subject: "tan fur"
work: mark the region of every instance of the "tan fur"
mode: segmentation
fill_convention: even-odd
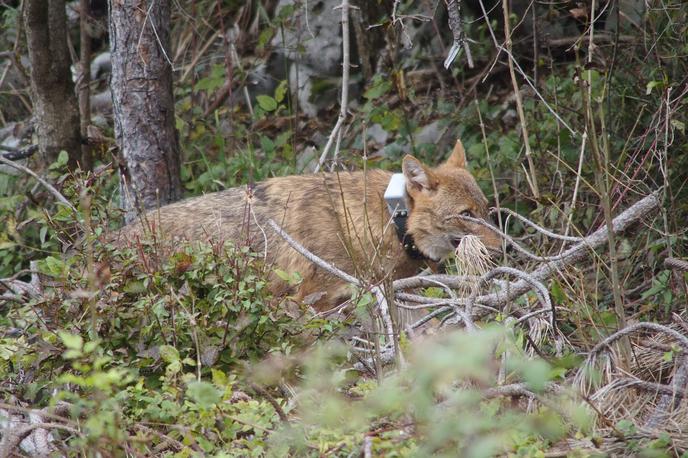
[[[346,272],[370,282],[413,275],[423,263],[412,259],[403,251],[382,196],[393,173],[379,170],[273,178],[257,184],[251,189],[244,187],[230,189],[174,203],[148,213],[144,220],[167,239],[208,240],[231,240],[237,243],[248,243],[255,252],[267,254],[267,260],[283,271],[300,273],[304,281],[293,291],[275,275],[269,280],[274,294],[290,293],[301,299],[318,292],[326,293],[314,304],[319,311],[329,309],[350,295],[350,288],[343,282],[330,276],[288,246],[266,223],[268,218],[273,219],[289,234],[313,253]],[[410,208],[408,228],[418,247],[427,256],[438,261],[453,251],[456,239],[468,234],[479,235],[489,248],[498,249],[500,242],[494,233],[480,225],[450,218],[467,211],[479,218],[487,217],[487,200],[466,168],[463,147],[458,143],[447,162],[435,168],[426,167],[410,155],[404,158],[403,169],[406,176]],[[142,223],[136,223],[122,229],[118,234],[119,243],[131,242],[144,231]]]

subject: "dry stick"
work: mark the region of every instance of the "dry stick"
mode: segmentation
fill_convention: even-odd
[[[334,160],[336,160],[339,151],[339,147],[341,139],[341,130],[347,114],[350,61],[349,32],[349,5],[348,0],[342,0],[341,6],[342,14],[342,48],[343,58],[342,81],[342,89],[340,105],[340,113],[337,121],[331,133],[315,168],[314,172],[318,172],[325,162],[327,155],[336,137],[337,139],[337,145],[334,152]]]
[[[568,249],[554,260],[546,263],[531,273],[530,277],[537,281],[543,281],[566,266],[571,264],[585,257],[589,250],[593,250],[607,242],[609,234],[605,225],[592,234],[584,238],[582,242]],[[623,212],[613,220],[612,230],[616,233],[623,231],[633,223],[647,215],[660,206],[660,202],[655,192],[637,202]],[[476,297],[474,302],[493,307],[500,307],[532,289],[532,284],[522,279],[509,284],[499,292]],[[453,310],[448,306],[439,308],[411,325],[412,328],[417,328],[436,316]]]
[[[25,173],[33,177],[41,184],[63,204],[69,208],[75,213],[77,213],[76,208],[61,194],[50,184],[46,181],[40,177],[34,172],[28,168],[13,161],[7,159],[0,155],[0,162]]]
[[[489,399],[506,396],[516,396],[535,397],[536,395],[528,386],[526,383],[514,383],[512,384],[499,386],[485,389],[480,393],[484,398]],[[561,387],[551,382],[546,383],[543,391],[548,392],[553,392],[555,393],[561,391]]]
[[[612,334],[599,343],[590,351],[588,359],[592,358],[616,341],[633,333],[640,330],[646,330],[655,331],[659,333],[664,333],[676,339],[685,353],[688,353],[688,337],[667,326],[649,322],[642,322],[631,325]]]
[[[543,227],[538,225],[532,221],[525,217],[507,208],[501,208],[497,209],[493,209],[496,211],[506,213],[517,219],[527,225],[533,228],[537,231],[551,238],[565,241],[576,242],[581,242],[583,239],[583,237],[576,237],[565,235],[558,234],[551,231]]]
[[[265,389],[259,385],[253,382],[249,382],[252,389],[258,394],[263,396],[273,407],[282,422],[288,422],[288,418],[286,414],[275,398]]]
[[[530,275],[517,269],[506,267],[497,267],[481,277],[480,284],[493,278],[497,275],[503,274],[512,275],[528,283],[531,287],[535,289],[538,297],[545,307],[551,311],[551,323],[553,327],[556,327],[555,317],[555,310],[552,304],[547,288],[539,281],[534,278]],[[477,295],[477,288],[471,294],[466,304],[466,313],[470,315],[472,311],[473,304]]]
[[[668,385],[637,379],[623,378],[614,381],[615,387],[624,388],[638,388],[650,392],[660,393],[664,395],[668,395],[679,399],[687,397],[688,393],[677,391],[672,387]]]
[[[575,205],[577,200],[577,196],[582,175],[582,167],[584,159],[584,154],[587,137],[587,129],[582,133],[581,149],[579,155],[579,160],[574,187],[572,198],[571,205],[568,211],[567,223],[564,236],[567,236],[570,230],[572,222],[573,214],[575,209]]]
[[[513,238],[504,232],[480,218],[475,218],[461,215],[457,215],[450,218],[464,220],[479,224],[491,230],[497,234],[520,253],[533,260],[543,262],[550,262],[558,260],[562,258],[563,254],[546,257],[536,255],[524,248],[519,244],[515,242]],[[521,215],[520,219],[527,220],[529,225],[545,235],[553,234],[553,238],[566,240],[569,238],[551,232],[531,222]],[[583,238],[576,238],[577,241],[583,241]]]
[[[282,229],[274,220],[268,218],[267,222],[269,226],[293,248],[307,259],[325,270],[332,275],[361,288],[362,284],[358,279],[339,269],[335,266],[323,260],[316,255],[312,253],[295,240]]]
[[[534,164],[532,158],[532,152],[530,146],[526,121],[523,108],[520,90],[516,78],[513,61],[509,56],[508,62],[511,79],[516,100],[517,110],[521,126],[523,140],[525,145],[526,155],[531,175],[528,180],[535,199],[539,199],[540,195]],[[512,53],[512,46],[510,24],[509,17],[508,0],[502,1],[504,19],[505,35],[505,43],[506,49],[510,56]]]
[[[601,202],[606,226],[610,226],[612,222],[612,209],[609,180],[610,175],[609,168],[609,145],[605,140],[607,134],[604,123],[604,117],[600,116],[601,136],[603,140],[603,145],[601,150],[598,141],[596,122],[593,117],[592,76],[592,70],[588,69],[587,94],[583,99],[585,118],[586,123],[590,132],[590,144],[595,160],[594,174],[598,189],[601,195]],[[611,233],[608,239],[609,258],[612,292],[614,303],[614,309],[619,321],[619,328],[624,328],[626,324],[625,312],[621,292],[621,287],[616,250],[615,235]],[[596,1],[592,0],[591,7],[591,19],[589,29],[588,66],[591,67],[594,45],[593,41],[595,9]],[[632,358],[630,343],[626,342],[621,348],[623,358],[628,364]],[[583,83],[580,79],[579,83],[583,89]]]
[[[683,396],[688,382],[688,365],[685,360],[685,356],[682,356],[677,364],[677,368],[673,380],[673,389],[671,393],[666,393],[662,396],[653,413],[643,427],[650,429],[660,426],[666,419],[668,415],[667,411],[678,397],[679,401]],[[682,348],[682,355],[688,354],[688,337],[669,327],[654,323],[644,323],[631,325],[620,330],[609,336],[599,343],[591,350],[587,360],[589,363],[602,351],[613,343],[624,338],[633,333],[640,330],[649,330],[667,334],[676,339]],[[583,378],[583,372],[579,371],[577,378]],[[676,393],[682,393],[679,398]]]
[[[457,288],[468,283],[473,283],[481,278],[477,276],[461,276],[442,274],[436,275],[416,276],[395,280],[393,283],[394,290],[436,286],[439,283],[453,288]]]
[[[531,277],[538,281],[543,281],[564,267],[573,263],[585,257],[589,251],[599,247],[607,242],[609,235],[608,228],[604,226],[585,238],[581,243],[577,244],[565,251],[555,260],[541,266],[531,273]],[[612,232],[617,233],[623,231],[633,223],[647,215],[659,207],[660,203],[656,191],[636,203],[617,216],[612,222]],[[507,292],[499,292],[477,297],[476,301],[483,304],[498,307],[512,300],[530,290],[532,286],[525,280],[519,280],[511,284]]]
[[[329,263],[323,260],[308,250],[290,236],[272,219],[268,219],[267,221],[271,228],[293,248],[307,259],[325,270],[331,274],[349,283],[359,287],[363,286],[359,280]],[[379,286],[373,286],[370,290],[375,296],[381,313],[388,337],[394,346],[395,354],[402,362],[400,353],[394,335],[391,318],[388,307],[387,301],[382,290]]]

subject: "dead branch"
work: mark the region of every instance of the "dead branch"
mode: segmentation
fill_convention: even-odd
[[[658,333],[665,333],[676,339],[684,352],[688,353],[688,337],[667,326],[648,322],[642,322],[631,325],[612,334],[596,345],[589,353],[589,358],[595,356],[601,352],[606,348],[609,348],[611,344],[626,336],[642,330],[645,331],[654,331]]]
[[[565,251],[553,261],[547,263],[538,268],[530,274],[533,279],[542,282],[565,267],[584,258],[589,252],[605,244],[608,239],[608,227],[603,226],[577,244]],[[659,207],[660,203],[657,191],[640,200],[612,220],[612,229],[615,234],[621,232]],[[531,285],[526,280],[518,280],[510,285],[508,290],[477,297],[477,302],[495,307],[499,307],[517,298],[531,289]]]
[[[294,249],[307,259],[325,270],[332,275],[354,285],[359,287],[362,286],[359,280],[338,268],[332,264],[325,261],[304,247],[290,236],[272,219],[268,219],[268,223],[272,229],[290,245]]]

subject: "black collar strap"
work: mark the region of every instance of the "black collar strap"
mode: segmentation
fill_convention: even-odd
[[[392,175],[384,194],[384,198],[393,221],[397,235],[406,253],[410,258],[418,260],[429,259],[419,251],[415,244],[412,236],[407,233],[407,222],[409,214],[408,205],[408,197],[406,193],[406,184],[404,175],[400,173]]]
[[[407,233],[408,210],[396,210],[392,216],[392,220],[395,226],[397,235],[405,251],[410,258],[417,260],[427,260],[428,258],[421,252],[420,252],[416,246],[412,236]]]

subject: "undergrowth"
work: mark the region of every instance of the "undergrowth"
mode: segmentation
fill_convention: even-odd
[[[585,353],[621,326],[621,320],[666,322],[686,313],[687,277],[663,265],[665,257],[686,257],[688,208],[686,120],[686,6],[676,0],[648,9],[642,39],[631,44],[604,42],[588,62],[586,40],[536,56],[518,55],[519,62],[533,61],[519,77],[541,196],[532,196],[510,82],[498,71],[482,74],[458,64],[441,80],[429,72],[417,90],[406,76],[431,65],[413,53],[363,83],[342,143],[340,167],[379,167],[397,171],[404,153],[413,153],[426,163],[440,163],[457,137],[466,145],[470,169],[492,203],[517,211],[556,232],[582,237],[604,224],[603,200],[608,197],[614,214],[659,187],[664,202],[657,218],[618,237],[614,244],[619,279],[612,279],[608,246],[577,267],[568,268],[546,284],[557,310],[557,324],[568,345],[547,341],[537,345],[501,311],[477,333],[456,332],[418,342],[401,337],[407,364],[394,373],[369,374],[351,369],[356,359],[336,334],[350,325],[311,317],[305,305],[269,295],[266,285],[272,269],[259,255],[224,242],[166,247],[140,240],[127,250],[114,246],[107,237],[122,221],[117,205],[116,165],[104,154],[92,175],[66,173],[66,155],[43,172],[78,209],[75,215],[24,176],[0,175],[0,278],[30,279],[34,260],[46,287],[42,297],[28,302],[0,302],[0,377],[4,412],[17,408],[48,408],[58,410],[66,428],[51,432],[68,444],[68,455],[290,456],[540,456],[569,439],[586,445],[584,453],[569,449],[572,456],[589,456],[603,441],[602,428],[631,455],[672,456],[682,453],[667,437],[640,438],[633,415],[615,423],[599,413],[590,399],[548,389],[580,368]],[[302,154],[316,133],[328,134],[336,110],[324,110],[323,119],[308,120],[295,111],[286,80],[277,82],[274,89],[253,99],[253,113],[234,101],[206,111],[231,74],[238,92],[252,66],[268,53],[270,39],[288,25],[286,10],[270,18],[260,11],[254,53],[230,72],[220,51],[198,62],[190,78],[176,86],[176,117],[184,158],[182,177],[188,196],[308,170],[309,160]],[[497,55],[483,20],[466,25],[476,61],[488,71]],[[556,255],[562,249],[517,221],[503,217],[508,231],[542,255]],[[486,396],[491,388],[521,381],[536,397]],[[681,357],[681,349],[664,342],[656,345],[665,364]],[[439,136],[433,143],[416,141],[423,128],[437,120]],[[215,34],[217,18],[210,15],[187,26]],[[389,138],[380,146],[364,135],[378,126]],[[607,160],[596,163],[589,143],[594,136]],[[215,12],[216,2],[202,1],[196,4],[200,12]],[[425,297],[446,297],[442,288],[426,288]],[[608,179],[610,190],[603,196],[595,179]],[[614,287],[622,296],[623,316],[615,306]],[[358,306],[364,314],[373,298],[364,295]],[[381,27],[395,28],[388,16],[380,18]],[[414,11],[416,2],[401,2],[403,11]],[[4,11],[5,22],[15,21],[16,11]],[[237,2],[228,2],[227,14],[238,11]],[[506,257],[511,262],[530,267],[534,263]],[[510,363],[498,372],[504,354]],[[655,381],[666,381],[667,373],[659,373]],[[3,32],[2,43],[14,41]],[[523,81],[528,76],[538,92]],[[518,301],[536,301],[532,294]]]

